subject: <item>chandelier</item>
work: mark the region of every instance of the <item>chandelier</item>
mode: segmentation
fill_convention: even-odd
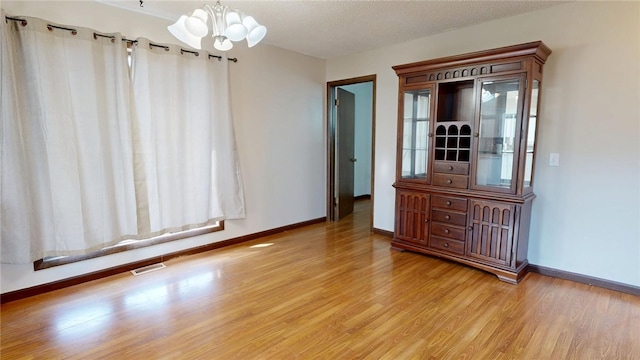
[[[241,41],[246,38],[249,47],[252,47],[261,41],[266,34],[266,27],[257,23],[255,19],[251,16],[246,15],[237,10],[231,9],[227,6],[222,6],[219,1],[213,6],[205,4],[202,8],[194,10],[191,16],[183,15],[172,25],[168,26],[169,32],[179,40],[195,49],[201,49],[201,39],[209,33],[208,20],[210,17],[212,26],[211,31],[214,42],[215,49],[222,51],[230,50],[233,46],[232,42]]]

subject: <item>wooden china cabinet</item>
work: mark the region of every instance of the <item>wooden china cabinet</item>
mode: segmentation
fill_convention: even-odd
[[[536,131],[543,66],[551,50],[540,41],[393,67],[399,78],[397,155],[395,226],[392,247],[398,250],[408,250],[449,259],[493,273],[501,280],[517,284],[527,272],[528,238],[532,203]]]

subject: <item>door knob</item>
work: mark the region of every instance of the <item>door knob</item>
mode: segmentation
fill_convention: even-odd
[[[355,158],[350,158],[349,160],[352,162],[356,162],[358,160]]]

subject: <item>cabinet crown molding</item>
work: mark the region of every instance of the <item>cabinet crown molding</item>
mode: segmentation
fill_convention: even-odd
[[[452,67],[489,62],[511,58],[525,57],[534,56],[543,65],[552,51],[541,41],[536,41],[527,43],[474,52],[439,58],[394,66],[391,68],[395,70],[397,75],[427,71],[436,68]]]

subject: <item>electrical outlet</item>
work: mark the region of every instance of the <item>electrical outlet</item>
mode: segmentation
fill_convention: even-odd
[[[553,166],[555,167],[559,166],[559,153],[550,153],[549,160],[549,166]]]

